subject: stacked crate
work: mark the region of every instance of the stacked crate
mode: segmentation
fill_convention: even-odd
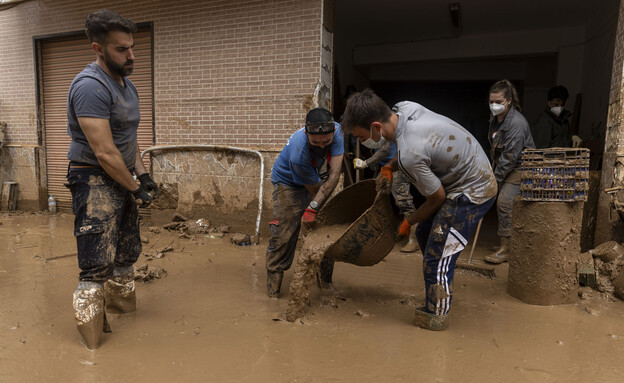
[[[586,201],[589,188],[589,150],[582,148],[549,148],[547,149],[526,149],[522,155],[522,167],[521,198],[525,201],[566,202]]]

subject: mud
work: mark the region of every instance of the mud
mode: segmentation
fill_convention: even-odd
[[[304,238],[301,250],[297,258],[296,264],[292,281],[290,285],[290,297],[286,317],[287,321],[292,322],[301,317],[305,314],[305,308],[309,302],[310,292],[310,284],[319,271],[320,264],[328,248],[334,244],[345,232],[349,225],[345,224],[342,225],[331,225],[308,231],[307,235]]]
[[[521,201],[517,198],[514,202],[513,217],[513,234],[511,238],[511,249],[509,257],[509,270],[508,293],[526,303],[538,305],[551,305],[573,303],[578,299],[578,282],[577,269],[580,256],[580,238],[583,207],[583,202],[529,202]]]
[[[523,382],[624,382],[621,357],[624,352],[624,302],[610,300],[607,295],[582,287],[582,299],[574,304],[544,307],[526,304],[506,294],[508,264],[497,266],[497,278],[491,281],[457,269],[454,280],[454,295],[451,324],[446,332],[430,332],[413,326],[414,310],[423,300],[422,258],[394,250],[374,267],[359,267],[340,262],[335,265],[334,283],[340,297],[334,306],[312,305],[303,319],[292,323],[275,319],[287,309],[289,295],[285,288],[281,300],[266,297],[265,237],[258,246],[232,246],[227,238],[214,239],[203,236],[202,242],[179,238],[179,232],[162,230],[157,234],[142,226],[142,233],[157,250],[170,244],[175,249],[164,257],[147,262],[142,254],[137,266],[146,264],[166,269],[169,275],[148,284],[136,283],[137,312],[107,317],[113,332],[103,335],[100,347],[91,353],[81,343],[73,315],[72,298],[78,273],[72,215],[0,215],[0,357],[0,382],[229,382],[252,383],[277,382]],[[485,219],[473,260],[481,260],[497,240],[495,220]],[[312,287],[309,298],[317,303],[320,292]],[[292,272],[285,273],[285,287],[291,282]]]

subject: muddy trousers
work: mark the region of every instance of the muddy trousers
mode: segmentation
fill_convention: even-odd
[[[70,169],[68,176],[68,186],[72,195],[72,209],[75,216],[74,227],[74,233],[77,242],[78,264],[81,270],[79,280],[103,283],[113,277],[115,269],[119,272],[126,272],[132,268],[142,250],[139,229],[139,220],[138,211],[131,193],[107,175],[103,169],[97,168],[88,168],[84,169]]]
[[[271,236],[268,245],[266,255],[266,267],[268,275],[275,274],[282,274],[291,267],[294,259],[295,251],[301,226],[301,218],[305,209],[310,202],[310,196],[305,188],[293,188],[280,184],[274,184],[273,197],[273,220],[269,223]],[[324,283],[331,283],[334,263],[334,259],[323,259],[321,266],[321,277]]]
[[[433,218],[419,223],[416,230],[416,237],[423,252],[423,270],[426,293],[426,312],[438,315],[446,315],[450,310],[452,298],[451,284],[453,279],[456,261],[476,227],[480,219],[484,216],[494,203],[495,197],[479,205],[472,203],[465,195],[461,195],[453,199],[446,199],[443,205]]]
[[[521,194],[520,185],[507,182],[503,182],[498,195],[497,205],[498,227],[497,233],[499,237],[510,237],[512,232],[512,215],[514,198]]]
[[[398,171],[393,172],[393,179],[391,187],[391,192],[394,199],[395,203],[403,217],[414,211],[415,209],[413,197],[411,193],[410,181],[409,180],[402,171],[398,170]]]

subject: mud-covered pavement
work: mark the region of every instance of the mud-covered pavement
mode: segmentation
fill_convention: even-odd
[[[588,298],[571,305],[543,307],[524,304],[506,294],[507,265],[497,267],[497,279],[488,280],[459,269],[456,274],[450,328],[447,332],[430,332],[411,325],[415,303],[421,303],[423,284],[419,257],[394,251],[379,264],[368,269],[337,262],[333,280],[339,291],[335,299],[320,297],[317,288],[312,288],[312,304],[303,320],[290,323],[284,321],[292,270],[286,273],[280,300],[266,297],[264,258],[266,238],[257,246],[234,246],[226,240],[205,237],[194,242],[162,229],[159,235],[142,228],[146,254],[170,245],[174,248],[160,258],[140,256],[137,267],[146,263],[164,268],[168,275],[147,284],[137,283],[137,313],[108,316],[113,332],[104,335],[101,347],[92,352],[83,347],[73,319],[71,302],[78,272],[71,215],[0,214],[0,382],[113,382],[128,381],[151,382],[398,382],[620,382],[624,380],[624,302],[606,300],[597,293],[585,289]],[[482,259],[489,243],[485,242],[476,249],[475,258]]]

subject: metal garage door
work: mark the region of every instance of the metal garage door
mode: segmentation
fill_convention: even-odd
[[[68,162],[67,153],[70,141],[67,131],[67,121],[66,104],[69,87],[74,77],[88,64],[95,60],[95,55],[87,38],[83,35],[70,37],[46,39],[40,42],[40,51],[41,79],[40,86],[41,92],[44,139],[45,141],[48,193],[55,196],[59,210],[68,212],[71,208],[71,195],[65,185]],[[141,120],[138,131],[139,148],[144,149],[154,144],[153,131],[152,68],[152,54],[151,31],[138,31],[134,36],[135,46],[135,61],[134,72],[130,77],[139,92]]]

